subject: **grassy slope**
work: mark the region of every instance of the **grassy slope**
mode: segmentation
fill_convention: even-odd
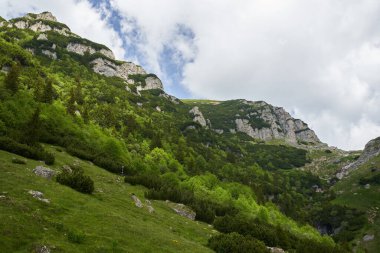
[[[380,246],[380,219],[379,215],[380,207],[380,185],[371,185],[369,189],[365,189],[362,185],[359,184],[359,179],[363,177],[372,176],[379,172],[371,172],[370,168],[380,168],[380,155],[362,166],[347,177],[340,181],[334,186],[334,190],[338,193],[337,199],[334,201],[338,204],[354,207],[367,213],[367,217],[369,218],[369,224],[363,230],[359,238],[356,239],[359,248],[363,248],[368,250],[368,252],[379,252]],[[363,242],[362,237],[366,234],[374,234],[375,238],[373,241]],[[372,222],[372,217],[374,218]]]
[[[55,250],[53,252],[212,252],[205,245],[209,237],[216,232],[206,224],[189,220],[176,214],[162,201],[151,201],[156,211],[154,214],[149,214],[146,208],[140,209],[135,207],[130,197],[130,193],[135,193],[143,201],[144,188],[131,186],[123,182],[122,178],[90,164],[71,156],[64,152],[58,152],[53,148],[49,148],[56,155],[56,164],[50,168],[58,170],[60,166],[78,161],[86,172],[95,182],[95,193],[91,196],[79,193],[52,180],[47,180],[33,174],[32,170],[40,162],[27,159],[27,165],[12,164],[11,159],[18,156],[0,150],[0,195],[7,196],[0,198],[0,236],[2,240],[0,247],[0,252],[29,252],[41,245],[47,245]],[[51,203],[47,204],[35,199],[27,193],[30,189],[44,192],[44,197],[49,199]],[[84,233],[85,239],[81,244],[68,241],[68,234],[74,234],[80,235]]]

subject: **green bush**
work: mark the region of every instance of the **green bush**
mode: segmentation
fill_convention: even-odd
[[[26,164],[26,161],[22,159],[16,158],[12,158],[12,163],[19,164]]]
[[[73,243],[82,244],[85,239],[85,234],[84,234],[80,232],[73,231],[69,231],[67,235],[69,241]]]
[[[41,147],[37,146],[27,146],[29,145],[19,143],[10,138],[6,137],[0,137],[0,149],[23,156],[29,158],[37,160],[44,160],[47,165],[51,165],[54,164],[54,160],[55,160],[54,156],[50,153],[46,151]]]
[[[58,175],[56,179],[60,184],[68,186],[75,190],[83,193],[90,194],[94,191],[94,183],[92,179],[90,177],[83,174],[83,169],[77,167],[73,167],[75,168],[72,168],[72,172],[66,171],[64,171]]]
[[[249,252],[262,253],[269,253],[270,251],[266,247],[264,243],[250,236],[244,236],[237,233],[232,233],[228,234],[222,234],[215,236],[211,237],[208,242],[208,246],[216,252],[219,253],[245,253]]]

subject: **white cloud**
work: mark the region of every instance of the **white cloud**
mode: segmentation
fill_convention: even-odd
[[[122,45],[122,41],[118,34],[107,22],[107,18],[102,19],[101,13],[107,17],[106,9],[102,9],[102,12],[92,7],[88,1],[80,0],[72,0],[58,1],[42,0],[38,1],[22,0],[15,1],[9,0],[4,0],[0,2],[0,15],[8,19],[21,16],[28,12],[37,13],[45,11],[50,11],[57,17],[58,21],[67,24],[73,32],[83,37],[107,46],[114,52],[116,57],[120,59],[124,59],[125,51]]]
[[[329,1],[312,0],[308,1],[296,0],[241,0],[237,1],[219,0],[206,0],[201,3],[189,0],[142,0],[137,2],[130,0],[111,0],[113,7],[119,10],[122,15],[135,20],[134,25],[144,39],[138,41],[141,50],[154,70],[160,72],[160,55],[165,46],[174,47],[185,55],[191,55],[190,59],[184,67],[182,84],[196,97],[220,99],[243,98],[254,100],[264,100],[296,112],[296,116],[310,123],[322,140],[345,149],[361,149],[369,139],[380,136],[380,74],[380,31],[378,27],[380,11],[380,2],[371,0],[358,1],[350,0]],[[174,39],[177,35],[176,26],[183,25],[193,30],[195,38],[184,47]]]

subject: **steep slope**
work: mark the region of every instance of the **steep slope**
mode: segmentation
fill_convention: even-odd
[[[220,134],[225,133],[234,133],[239,132],[244,133],[253,138],[266,141],[275,140],[284,140],[286,143],[294,145],[309,145],[316,146],[320,148],[324,146],[314,132],[309,128],[307,124],[300,120],[292,118],[289,113],[282,108],[273,106],[265,102],[261,101],[254,102],[245,100],[217,101],[212,102],[188,100],[187,103],[195,107],[189,112],[195,116],[193,120],[199,123],[204,127],[207,127]],[[198,114],[193,114],[195,110]]]
[[[212,252],[205,245],[209,237],[216,233],[213,228],[204,223],[193,221],[178,215],[163,201],[151,201],[155,211],[151,215],[145,207],[141,209],[135,206],[130,196],[133,192],[144,202],[144,188],[130,185],[124,183],[121,176],[110,173],[70,155],[58,148],[52,147],[47,147],[49,151],[56,155],[56,163],[51,168],[57,171],[62,170],[62,166],[76,164],[82,167],[85,171],[95,182],[96,192],[91,195],[79,193],[52,180],[42,178],[34,174],[31,170],[42,163],[0,151],[0,226],[1,236],[0,252],[46,252],[40,250],[45,246],[52,252]],[[31,190],[42,192],[50,203],[46,203],[34,198],[27,192]],[[24,160],[27,164],[15,164],[11,162],[16,158]]]
[[[369,252],[376,252],[380,247],[380,219],[379,215],[380,203],[380,157],[379,153],[380,149],[379,144],[379,138],[377,138],[368,142],[361,156],[354,162],[344,168],[350,167],[350,171],[344,170],[344,177],[341,178],[333,188],[338,194],[337,198],[335,202],[341,205],[344,205],[356,208],[366,213],[366,217],[368,224],[364,227],[359,235],[354,238],[358,249],[365,249]]]
[[[47,144],[60,146],[69,154],[116,174],[123,173],[126,183],[146,186],[144,195],[155,200],[169,200],[186,204],[196,212],[195,219],[212,224],[223,233],[240,233],[213,238],[212,243],[219,240],[231,244],[235,242],[225,238],[239,238],[245,246],[253,245],[279,247],[289,251],[304,252],[345,252],[337,243],[349,246],[350,240],[343,236],[337,238],[335,243],[330,236],[322,236],[313,226],[317,227],[323,218],[330,218],[336,210],[354,213],[357,217],[341,216],[337,222],[345,222],[349,225],[342,229],[340,234],[353,234],[362,227],[353,226],[360,214],[355,210],[332,206],[334,195],[318,177],[307,172],[296,170],[311,161],[309,155],[311,149],[325,147],[304,122],[292,118],[283,109],[274,107],[263,102],[249,102],[241,100],[207,103],[196,101],[184,103],[164,92],[161,82],[154,74],[147,74],[141,67],[134,64],[115,60],[111,51],[106,47],[79,37],[71,32],[68,27],[60,23],[49,13],[29,14],[22,18],[1,22],[0,37],[0,148],[26,157],[44,161],[53,166],[61,165],[61,154],[51,149]],[[67,219],[85,217],[87,213],[80,213],[75,209],[67,212]],[[117,203],[107,202],[108,208],[119,216],[125,206],[114,207]],[[108,219],[107,230],[117,225],[117,218]],[[95,192],[103,189],[102,182],[104,178],[96,181]],[[57,184],[46,184],[44,191],[53,191]],[[70,204],[62,200],[62,209],[72,210]],[[147,249],[156,249],[155,240],[148,242]],[[90,196],[86,196],[81,204],[94,199]],[[95,226],[105,225],[100,221],[93,219]],[[141,188],[133,188],[141,198]],[[129,231],[133,231],[135,219]],[[141,243],[134,237],[134,243]],[[50,210],[44,206],[43,212]],[[0,172],[7,174],[7,169]],[[117,192],[121,189],[111,188]]]

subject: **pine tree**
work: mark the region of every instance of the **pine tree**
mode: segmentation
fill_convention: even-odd
[[[67,105],[67,112],[72,115],[76,114],[75,113],[76,107],[75,92],[73,88],[70,91],[70,95]]]
[[[51,103],[52,103],[54,96],[54,89],[52,85],[52,81],[50,80],[49,79],[46,83],[42,96],[41,102],[50,104]]]
[[[40,109],[38,108],[37,108],[30,119],[26,124],[24,130],[23,138],[23,142],[29,145],[33,145],[37,143],[39,140],[41,133]]]
[[[5,87],[10,90],[13,94],[17,92],[19,87],[20,66],[18,63],[13,63],[11,68],[6,77],[4,83],[5,81]]]

